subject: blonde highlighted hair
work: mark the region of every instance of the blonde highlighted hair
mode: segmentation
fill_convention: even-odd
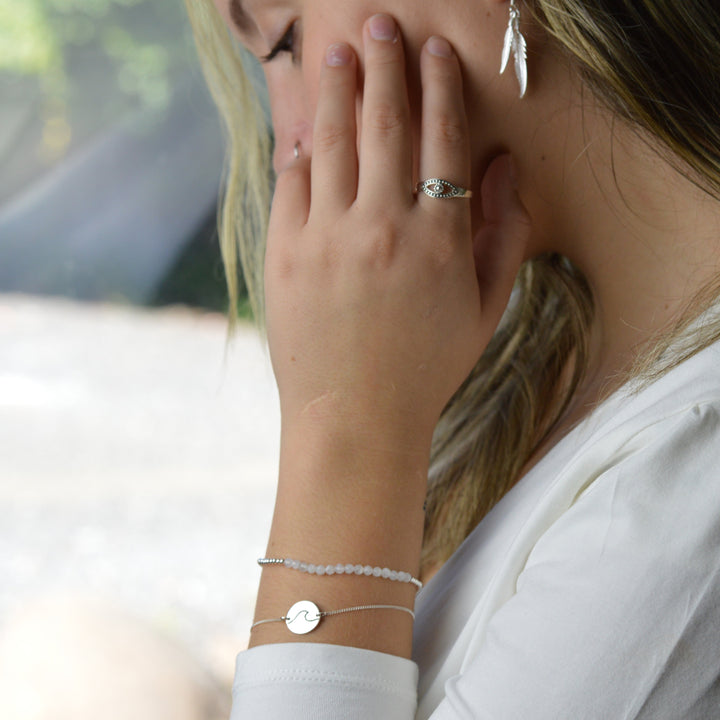
[[[237,319],[239,292],[238,260],[243,273],[254,317],[262,326],[263,320],[262,285],[263,281],[264,239],[266,235],[271,185],[271,140],[267,121],[255,87],[246,70],[242,49],[232,39],[225,24],[210,0],[187,0],[186,6],[193,28],[200,61],[211,94],[218,108],[226,135],[228,151],[226,155],[225,184],[218,220],[220,243],[228,290],[231,329]]]
[[[435,434],[428,490],[423,565],[428,568],[446,560],[483,517],[516,482],[526,464],[561,419],[581,381],[587,365],[589,332],[593,322],[593,297],[587,282],[578,270],[562,257],[549,254],[529,261],[521,268],[510,308],[485,354],[445,409]],[[679,168],[715,197],[720,195],[720,78],[720,9],[710,0],[530,0],[525,7],[578,68],[591,90],[619,115],[659,139]],[[186,0],[206,77],[225,124],[229,142],[226,189],[219,224],[232,310],[237,300],[237,258],[241,263],[257,318],[262,318],[262,255],[269,203],[269,138],[254,90],[235,46],[209,0]],[[719,295],[716,285],[697,297],[677,324],[651,343],[630,375],[652,379],[720,337],[720,322],[716,319],[687,332],[691,320]],[[684,342],[669,347],[685,332]]]

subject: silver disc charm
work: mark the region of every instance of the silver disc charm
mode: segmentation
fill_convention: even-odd
[[[472,191],[460,187],[449,181],[438,178],[431,178],[417,183],[416,192],[423,192],[430,197],[442,199],[461,198],[468,198],[472,197]]]
[[[287,613],[285,620],[286,625],[292,633],[300,635],[309,633],[317,627],[322,617],[322,615],[317,605],[310,601],[299,601],[292,606]]]

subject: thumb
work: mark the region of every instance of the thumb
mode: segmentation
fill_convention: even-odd
[[[515,176],[512,159],[509,155],[503,155],[494,159],[488,168],[482,181],[481,194],[484,223],[473,239],[473,252],[483,313],[486,317],[497,316],[498,323],[507,303],[519,268],[524,258],[530,231],[530,218],[520,200],[516,190]]]

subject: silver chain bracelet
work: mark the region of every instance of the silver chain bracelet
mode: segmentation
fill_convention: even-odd
[[[329,611],[321,611],[313,601],[304,600],[296,603],[289,609],[286,616],[261,620],[257,621],[251,625],[251,631],[260,625],[277,622],[285,622],[287,627],[292,633],[300,635],[309,633],[317,627],[322,618],[352,612],[371,610],[394,610],[406,612],[414,619],[415,615],[413,611],[406,607],[393,605],[363,605]]]

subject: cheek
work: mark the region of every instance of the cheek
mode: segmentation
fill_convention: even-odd
[[[303,156],[310,155],[312,144],[312,130],[315,106],[311,94],[306,88],[313,79],[307,78],[299,68],[291,67],[289,60],[283,60],[266,70],[266,75],[275,142],[273,164],[275,171],[279,172],[294,160],[294,150],[296,143],[300,143]],[[313,82],[318,83],[316,77]]]
[[[362,27],[367,14],[357,12],[351,16],[350,7],[343,13],[342,22],[338,22],[337,5],[331,13],[327,13],[327,17],[318,16],[305,19],[302,42],[302,61],[300,67],[292,66],[289,61],[283,60],[266,68],[276,141],[275,169],[284,167],[292,161],[294,144],[299,140],[302,145],[303,154],[307,156],[312,153],[312,130],[317,107],[321,69],[327,47],[336,42],[345,42],[352,47],[357,57],[359,66],[357,103],[356,107],[359,135],[361,135],[363,63]],[[416,155],[419,147],[422,96],[420,79],[419,56],[424,36],[415,32],[416,36],[404,37],[407,66],[407,82],[413,125],[412,129]]]

